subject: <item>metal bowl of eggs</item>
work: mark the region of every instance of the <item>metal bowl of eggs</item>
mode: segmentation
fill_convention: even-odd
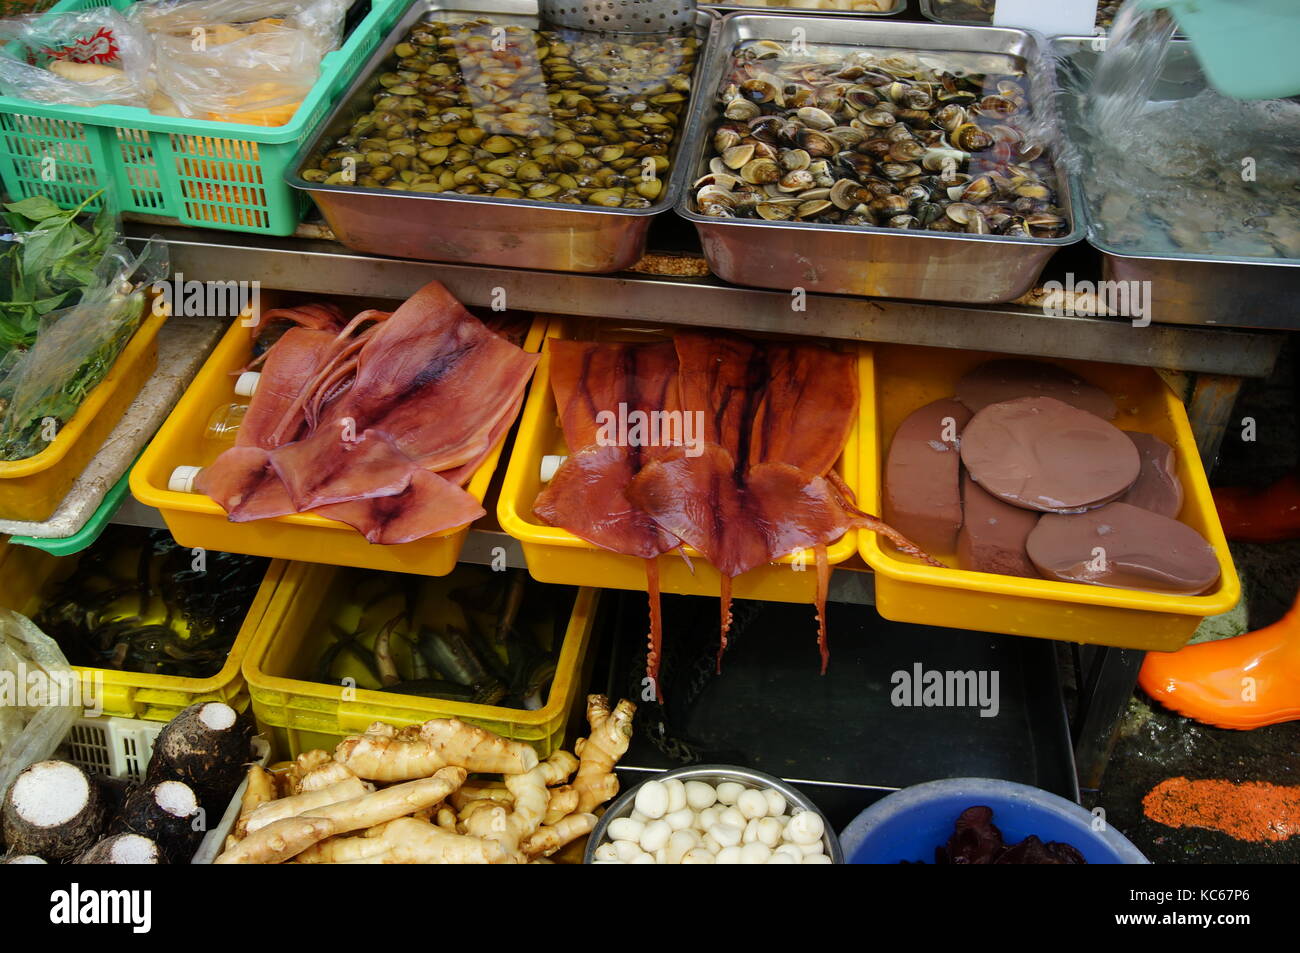
[[[844,858],[835,832],[815,804],[788,783],[767,774],[737,766],[705,765],[666,771],[623,793],[603,815],[587,841],[584,863],[671,864],[842,864]]]

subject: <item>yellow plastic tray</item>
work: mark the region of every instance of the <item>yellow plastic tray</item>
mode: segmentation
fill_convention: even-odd
[[[870,532],[860,534],[861,555],[876,572],[876,606],[881,615],[892,620],[1146,650],[1175,651],[1186,643],[1204,617],[1231,610],[1241,596],[1239,584],[1183,404],[1153,370],[1116,365],[1062,360],[1054,361],[1110,393],[1120,409],[1115,422],[1121,429],[1154,433],[1175,448],[1186,501],[1178,518],[1204,536],[1216,550],[1222,576],[1213,592],[1196,596],[1152,593],[933,567],[902,554]],[[880,513],[884,456],[898,426],[909,413],[934,400],[952,396],[958,379],[983,361],[1007,355],[920,347],[882,346],[875,348],[875,362],[862,361],[863,416],[877,421],[863,439],[860,496],[865,509]],[[955,552],[931,554],[948,565],[957,566]]]
[[[176,540],[182,545],[285,559],[309,559],[323,563],[437,576],[453,571],[470,525],[401,545],[372,545],[352,527],[308,512],[238,524],[228,520],[224,509],[204,494],[169,491],[168,478],[177,465],[208,465],[221,451],[203,436],[213,410],[240,399],[234,395],[234,374],[252,358],[249,330],[235,321],[133,468],[129,483],[134,498],[159,510]],[[482,503],[502,451],[499,444],[480,466],[467,485],[467,492]],[[546,322],[535,319],[523,347],[533,353],[541,344]]]
[[[285,563],[277,561],[271,563],[236,637],[226,662],[217,674],[203,679],[74,666],[88,690],[92,679],[102,679],[101,697],[104,715],[168,722],[185,708],[199,701],[222,701],[241,711],[248,708],[249,696],[241,670],[243,657],[284,571]],[[60,557],[30,547],[6,544],[0,550],[0,605],[28,616],[34,615],[54,585],[71,575],[78,563],[80,555]]]
[[[543,348],[541,361],[534,378],[502,486],[498,506],[498,519],[502,529],[522,544],[530,574],[540,582],[580,585],[597,580],[602,587],[645,591],[646,584],[645,560],[603,550],[563,529],[543,524],[533,513],[533,504],[542,487],[539,468],[544,455],[568,453],[549,380],[549,348]],[[733,596],[739,598],[781,602],[811,603],[815,600],[816,578],[813,555],[810,550],[754,569],[734,579]],[[662,592],[711,596],[720,595],[720,573],[691,547],[686,547],[693,571],[676,551],[661,556],[658,560]],[[859,433],[862,415],[852,429],[836,468],[850,487],[857,483]],[[857,551],[857,530],[850,530],[827,548],[830,565],[844,562]],[[578,321],[558,317],[551,322],[546,336],[589,339],[589,334],[576,334]],[[652,339],[644,332],[629,334],[626,328],[616,336],[626,339]]]
[[[349,600],[360,574],[356,570],[298,562],[290,563],[246,654],[242,668],[251,693],[254,714],[263,730],[272,738],[279,756],[294,757],[306,750],[335,747],[342,736],[363,731],[376,719],[401,727],[435,718],[456,717],[514,740],[531,743],[543,758],[562,746],[568,724],[583,700],[584,672],[599,590],[579,588],[557,662],[557,670],[544,707],[534,711],[444,700],[306,680],[333,639],[331,624],[356,606]],[[471,574],[489,572],[481,567],[463,567],[447,577],[420,580],[417,621],[435,625],[449,612],[459,612],[445,597]],[[395,655],[405,651],[405,639],[394,639]],[[350,659],[360,685],[363,670]]]
[[[76,412],[44,450],[24,460],[0,462],[0,519],[39,522],[50,518],[85,467],[96,453],[155,369],[157,362],[157,335],[167,315],[152,313],[151,299],[146,301],[147,312],[139,327],[123,349],[107,375],[85,398]]]

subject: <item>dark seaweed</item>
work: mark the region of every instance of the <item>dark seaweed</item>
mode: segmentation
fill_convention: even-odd
[[[945,845],[935,849],[935,864],[1087,864],[1079,850],[1068,844],[1057,842],[1042,842],[1036,835],[1030,835],[1020,842],[1009,846],[1005,844],[1002,833],[993,823],[993,810],[986,806],[974,806],[963,811],[956,821],[953,834]]]

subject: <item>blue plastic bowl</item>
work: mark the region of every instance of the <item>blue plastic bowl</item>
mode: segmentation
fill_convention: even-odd
[[[1032,834],[1043,840],[1068,843],[1080,851],[1089,864],[1143,864],[1150,863],[1128,839],[1110,827],[1093,830],[1098,819],[1078,804],[1037,788],[1013,782],[992,779],[966,778],[927,782],[892,793],[862,812],[839,836],[847,864],[896,864],[904,860],[934,862],[935,848],[947,843],[959,815],[969,807],[984,805],[993,809],[993,820],[1009,846]]]

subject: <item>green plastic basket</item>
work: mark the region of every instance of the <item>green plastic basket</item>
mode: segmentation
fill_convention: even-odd
[[[0,95],[0,178],[12,200],[43,194],[63,207],[73,207],[101,188],[116,196],[121,210],[174,218],[183,224],[273,235],[291,235],[307,209],[308,199],[285,183],[284,174],[300,143],[321,121],[408,4],[406,0],[360,0],[370,8],[339,49],[323,57],[320,77],[290,122],[280,127],[266,127],[154,115],[144,108],[107,105],[90,107],[43,104]],[[123,11],[133,0],[63,0],[48,11],[54,15],[107,5]],[[51,180],[46,162],[53,157]]]
[[[14,535],[9,538],[9,543],[40,549],[57,556],[73,555],[86,549],[98,539],[120,506],[128,490],[130,467],[107,492],[103,501],[80,530],[68,537],[52,538]]]

